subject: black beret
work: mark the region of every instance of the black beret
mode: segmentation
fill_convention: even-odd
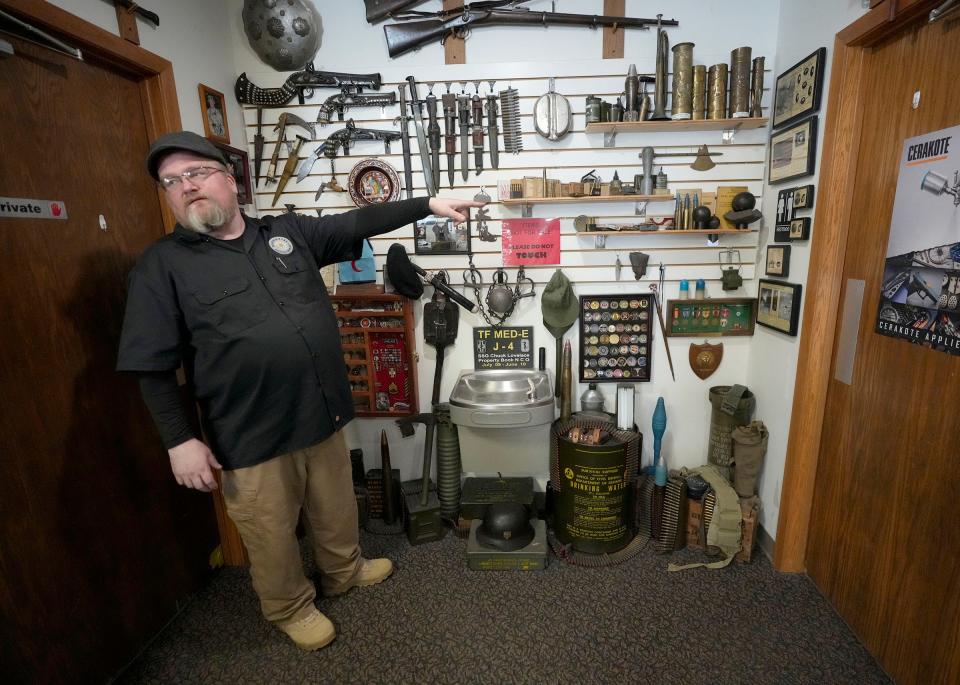
[[[418,299],[423,295],[424,287],[422,282],[409,259],[405,249],[401,243],[393,243],[389,249],[386,264],[386,268],[389,279],[399,293],[411,299]]]

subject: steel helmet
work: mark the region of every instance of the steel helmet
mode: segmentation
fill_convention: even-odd
[[[481,524],[477,530],[477,542],[483,546],[491,547],[504,551],[512,551],[523,548],[533,540],[535,533],[534,529],[530,522],[530,515],[526,506],[518,502],[491,503],[487,508]]]

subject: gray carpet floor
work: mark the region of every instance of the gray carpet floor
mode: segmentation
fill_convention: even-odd
[[[806,576],[776,573],[760,552],[749,565],[734,565],[722,570],[695,569],[677,573],[666,572],[667,557],[656,555],[649,544],[635,558],[616,566],[598,569],[569,566],[552,557],[546,570],[535,572],[471,572],[465,564],[466,541],[449,535],[441,541],[413,547],[402,537],[362,535],[365,557],[388,556],[397,564],[394,576],[380,585],[354,589],[342,597],[318,600],[318,606],[337,626],[338,639],[324,650],[308,653],[298,650],[284,635],[263,620],[245,569],[222,569],[118,680],[124,683],[684,683],[866,684],[891,682]],[[696,553],[687,551],[668,558],[691,561]]]

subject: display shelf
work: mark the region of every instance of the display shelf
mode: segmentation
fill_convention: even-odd
[[[630,194],[626,195],[593,196],[571,197],[522,198],[500,200],[502,205],[509,206],[517,206],[537,204],[562,204],[604,202],[636,202],[659,201],[673,201],[676,197],[672,194],[661,194],[647,195]]]
[[[628,230],[620,231],[612,230],[590,231],[577,231],[576,235],[585,237],[590,236],[644,235],[660,234],[683,235],[698,235],[711,234],[722,235],[743,234],[759,231],[757,229],[658,229],[649,231],[637,230]]]
[[[366,375],[348,377],[352,383],[364,383],[366,389],[350,389],[355,403],[355,412],[358,417],[396,417],[412,415],[418,405],[414,323],[412,302],[398,295],[377,293],[339,293],[330,296],[339,320],[348,321],[368,320],[372,325],[386,318],[396,319],[403,326],[382,327],[340,326],[341,348],[352,351],[363,350],[363,359],[344,359],[344,363],[351,369],[367,369]],[[384,310],[371,308],[379,306],[400,307]]]
[[[603,122],[586,124],[585,133],[644,132],[704,131],[723,130],[746,130],[764,128],[768,122],[768,117],[747,117],[743,118],[685,120],[668,120],[625,122]]]

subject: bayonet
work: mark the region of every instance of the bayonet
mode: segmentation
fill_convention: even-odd
[[[262,133],[262,107],[257,107],[257,129],[254,138],[254,150],[255,188],[259,185],[263,158],[264,140]]]
[[[431,152],[431,168],[434,180],[434,187],[435,191],[439,189],[439,179],[440,175],[439,168],[440,128],[437,116],[437,98],[433,93],[433,83],[428,83],[428,95],[425,99],[428,116],[428,124],[427,131]]]
[[[428,194],[432,196],[436,196],[437,190],[434,184],[429,150],[423,124],[423,110],[418,96],[415,77],[411,75],[406,78],[410,92],[410,102],[418,143],[426,186]]]
[[[310,132],[312,138],[316,136],[314,125],[305,121],[301,118],[294,114],[289,112],[284,112],[279,115],[278,124],[273,128],[277,133],[277,141],[266,175],[266,180],[273,183],[276,179],[276,173],[279,160],[280,148],[285,139],[286,128],[292,125],[299,126]]]
[[[470,121],[470,112],[471,102],[470,97],[466,92],[466,82],[461,82],[462,88],[461,95],[457,98],[461,144],[461,173],[464,181],[468,180],[469,170],[469,143]]]
[[[475,157],[475,169],[478,176],[482,173],[483,169],[484,132],[483,123],[483,102],[479,94],[479,82],[475,82],[476,91],[471,99],[473,123],[472,134],[472,140]]]
[[[409,139],[409,118],[407,114],[405,92],[402,83],[399,88],[400,115],[394,120],[394,124],[400,123],[400,129],[404,166],[404,178],[405,192],[408,199],[413,197],[412,167],[411,154]]]
[[[445,131],[444,136],[447,161],[447,172],[450,189],[454,187],[456,141],[456,134],[455,130],[456,122],[456,95],[450,92],[451,82],[446,82],[446,86],[447,92],[442,97],[445,125]]]
[[[320,105],[317,119],[317,123],[323,126],[331,121],[332,115],[335,111],[339,121],[344,121],[345,115],[345,110],[351,107],[370,106],[378,106],[382,107],[391,106],[397,103],[396,94],[392,91],[384,93],[362,94],[343,92],[330,96]]]
[[[297,140],[292,150],[290,151],[273,197],[271,207],[275,206],[289,179],[293,173],[299,159],[299,152],[302,146],[307,140],[304,136],[296,135]]]
[[[498,112],[497,97],[494,93],[494,80],[489,80],[490,92],[486,98],[489,143],[491,164],[492,169],[499,169],[498,157],[499,133],[497,120]]]

